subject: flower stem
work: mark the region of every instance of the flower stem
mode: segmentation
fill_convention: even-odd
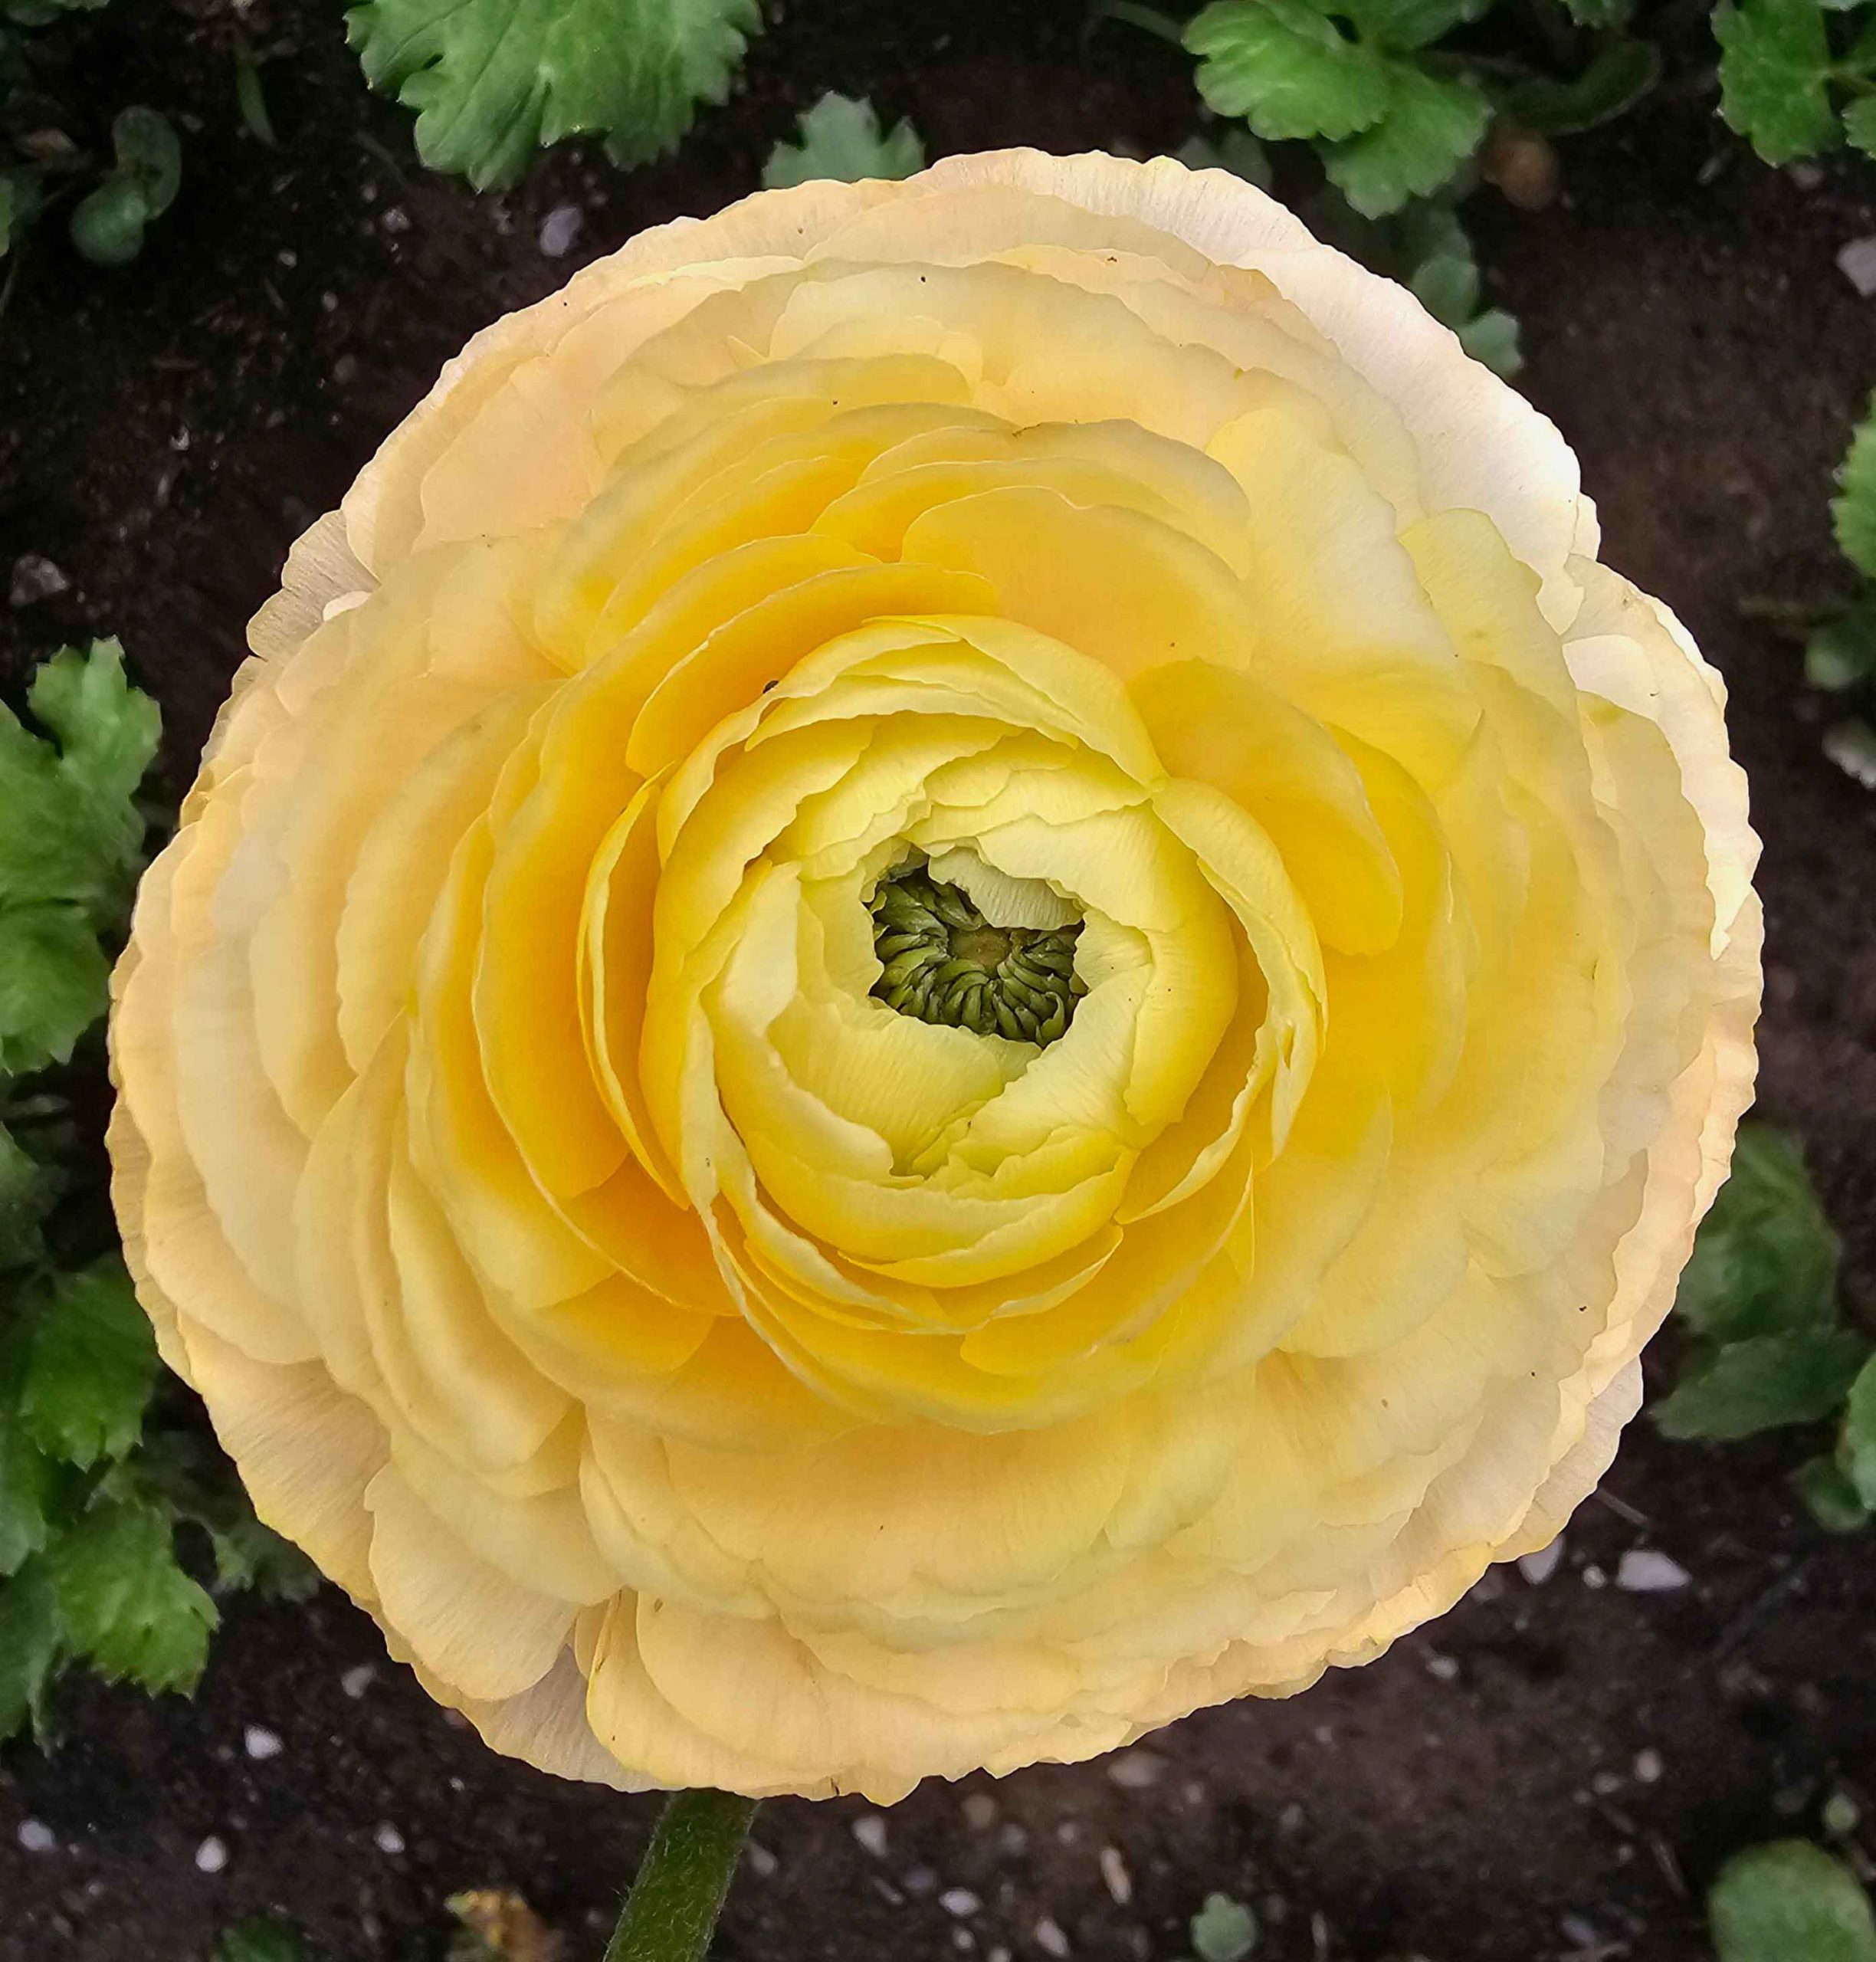
[[[605,1955],[603,1962],[700,1962],[706,1953],[756,1806],[756,1801],[707,1788],[675,1793],[667,1800]]]

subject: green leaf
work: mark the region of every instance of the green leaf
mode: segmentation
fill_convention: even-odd
[[[80,777],[90,795],[109,800],[127,800],[134,793],[155,754],[161,727],[159,711],[153,700],[130,684],[123,674],[122,647],[115,637],[93,641],[87,652],[66,648],[40,665],[28,693],[28,707],[59,743],[63,766]]]
[[[133,795],[156,749],[161,722],[155,703],[125,680],[118,643],[109,639],[93,643],[87,654],[67,648],[41,665],[28,695],[29,708],[55,739],[49,742],[29,732],[4,704],[0,704],[0,904],[64,903],[85,907],[99,924],[114,921],[128,899],[145,828]]]
[[[1515,317],[1503,310],[1492,308],[1462,325],[1457,332],[1464,352],[1505,379],[1516,376],[1523,368],[1520,325]]]
[[[177,1563],[169,1515],[146,1501],[103,1496],[44,1555],[72,1645],[107,1677],[133,1678],[152,1691],[192,1689],[205,1662],[208,1637],[218,1618],[212,1600]]]
[[[160,216],[172,203],[180,185],[182,159],[179,142],[172,126],[160,112],[143,105],[133,105],[120,111],[113,122],[113,139],[117,172],[132,179],[141,189],[149,217]]]
[[[1566,82],[1535,77],[1512,87],[1505,95],[1504,105],[1509,115],[1527,128],[1552,135],[1574,133],[1594,128],[1625,113],[1655,87],[1661,74],[1661,54],[1654,42],[1619,38],[1605,43],[1581,73]]]
[[[1762,159],[1776,165],[1815,154],[1837,143],[1839,126],[1827,91],[1832,62],[1822,14],[1813,0],[1723,0],[1714,15],[1714,31],[1720,47],[1721,114],[1731,127],[1749,139]]]
[[[1868,1344],[1851,1331],[1829,1327],[1814,1327],[1728,1342],[1688,1368],[1655,1415],[1663,1433],[1676,1439],[1734,1439],[1770,1429],[1822,1419],[1838,1409],[1868,1353]]]
[[[1437,321],[1456,330],[1475,314],[1480,294],[1480,274],[1469,251],[1464,257],[1449,253],[1439,253],[1418,264],[1408,281],[1409,289]]]
[[[242,48],[235,56],[235,89],[238,111],[244,126],[258,141],[269,149],[278,147],[278,138],[272,122],[261,76],[260,64],[250,51]]]
[[[1845,133],[1850,143],[1866,155],[1876,159],[1876,94],[1863,96],[1845,109],[1842,117]]]
[[[1809,1459],[1794,1475],[1794,1484],[1812,1517],[1826,1531],[1839,1533],[1857,1531],[1869,1521],[1871,1510],[1860,1498],[1853,1482],[1835,1459],[1827,1455]]]
[[[323,1583],[320,1570],[297,1547],[250,1514],[215,1525],[201,1521],[211,1537],[219,1587],[231,1591],[252,1589],[266,1599],[300,1602],[310,1599]]]
[[[0,1124],[0,1273],[34,1262],[42,1257],[44,1250],[39,1225],[53,1203],[53,1181],[48,1171],[21,1147],[5,1127]]]
[[[300,1600],[309,1598],[321,1583],[320,1572],[293,1544],[259,1521],[233,1468],[209,1442],[191,1432],[159,1429],[147,1435],[133,1464],[139,1489],[159,1499],[175,1517],[200,1528],[208,1536],[215,1563],[218,1592],[254,1588],[267,1598]]]
[[[1837,1464],[1864,1507],[1876,1511],[1876,1363],[1864,1367],[1848,1394],[1844,1426],[1839,1443]]]
[[[64,1633],[54,1595],[42,1563],[35,1562],[0,1586],[0,1741],[31,1724],[36,1731],[43,1727],[45,1693],[61,1660]]]
[[[1832,505],[1837,542],[1845,554],[1868,576],[1876,579],[1876,397],[1873,397],[1868,412],[1853,435],[1852,441],[1836,477],[1841,490]]]
[[[721,103],[762,16],[757,0],[367,0],[347,14],[348,31],[369,83],[417,112],[416,146],[426,166],[467,176],[478,189],[514,182],[534,149],[578,133],[602,135],[615,162],[642,162],[671,148],[689,127],[698,100]]]
[[[82,1468],[123,1455],[136,1442],[159,1367],[153,1336],[120,1261],[113,1255],[80,1272],[59,1277],[38,1308],[31,1326],[20,1399],[21,1419],[27,1432],[44,1453]]]
[[[4,257],[38,211],[41,201],[35,176],[28,169],[0,170],[0,257]],[[0,87],[3,87],[8,77],[0,72]],[[0,53],[4,53],[4,42],[0,41]],[[3,70],[5,64],[0,61],[0,70]]]
[[[301,1962],[305,1952],[297,1931],[284,1922],[270,1918],[254,1918],[241,1922],[223,1934],[214,1952],[211,1962]]]
[[[871,101],[828,92],[799,118],[800,143],[777,143],[764,166],[762,181],[766,189],[784,188],[817,179],[851,182],[869,179],[900,180],[913,175],[924,166],[923,146],[909,120],[902,119],[889,133],[883,133]]]
[[[1810,1842],[1794,1840],[1760,1846],[1736,1855],[1723,1868],[1707,1898],[1710,1928],[1719,1962],[1876,1962],[1876,1920],[1861,1883],[1842,1862]]]
[[[1303,0],[1214,0],[1189,24],[1184,44],[1200,61],[1195,79],[1202,97],[1217,114],[1247,119],[1253,133],[1267,141],[1304,137],[1346,139],[1373,127],[1389,111],[1390,90],[1386,58],[1374,47],[1350,38],[1334,22]]]
[[[135,792],[155,753],[160,733],[160,714],[155,702],[129,683],[123,673],[122,645],[114,637],[93,641],[87,652],[65,648],[41,664],[28,690],[28,703],[33,714],[52,734],[59,745],[62,767],[81,780],[89,795],[110,801],[127,800]]]
[[[1363,38],[1392,50],[1415,51],[1440,40],[1458,26],[1478,19],[1489,9],[1490,0],[1338,0],[1333,11],[1346,14]]]
[[[1872,595],[1814,631],[1806,644],[1804,674],[1808,686],[1835,693],[1855,687],[1876,674],[1876,595]]]
[[[1825,732],[1820,744],[1825,756],[1864,788],[1876,791],[1876,727],[1861,717],[1851,717],[1832,723]]]
[[[1839,1243],[1816,1198],[1801,1153],[1794,1143],[1769,1126],[1750,1123],[1740,1129],[1729,1177],[1702,1224],[1694,1252],[1682,1275],[1674,1307],[1678,1314],[1701,1334],[1721,1342],[1826,1323],[1834,1317]]]
[[[28,1324],[16,1320],[0,1338],[0,1575],[13,1574],[46,1544],[48,1531],[47,1508],[51,1481],[50,1468],[26,1429],[19,1410],[19,1395],[26,1368]]]
[[[113,174],[107,177],[73,209],[67,228],[74,248],[88,262],[105,270],[118,270],[133,261],[141,250],[146,225],[153,215],[144,187],[132,176]]]
[[[110,965],[84,912],[71,905],[40,904],[0,909],[0,1071],[22,1074],[69,1058],[78,1038],[106,1011]]]
[[[1222,1892],[1209,1895],[1200,1911],[1190,1918],[1189,1936],[1199,1962],[1240,1962],[1251,1954],[1258,1944],[1258,1927],[1255,1916],[1248,1908]]]
[[[1325,146],[1321,153],[1327,175],[1356,211],[1372,218],[1397,211],[1412,197],[1428,195],[1441,188],[1476,149],[1491,119],[1491,105],[1481,90],[1468,78],[1443,79],[1404,64],[1392,64],[1387,106],[1382,120],[1351,140]]]
[[[1231,173],[1260,189],[1269,191],[1274,179],[1265,147],[1248,130],[1234,126],[1225,129],[1215,140],[1195,133],[1173,154],[1190,169],[1218,169]]]

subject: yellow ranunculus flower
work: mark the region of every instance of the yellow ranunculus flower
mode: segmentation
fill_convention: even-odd
[[[132,1264],[167,1358],[199,1389],[264,1518],[303,1544],[495,1747],[576,1777],[890,1799],[924,1776],[1085,1757],[1215,1699],[1293,1691],[1447,1608],[1491,1563],[1543,1544],[1605,1468],[1751,1085],[1760,934],[1743,780],[1727,754],[1720,682],[1668,612],[1597,563],[1595,517],[1558,433],[1397,289],[1317,243],[1278,205],[1221,172],[1021,152],[951,159],[905,184],[810,185],[653,231],[476,340],[288,562],[170,845],[144,881],[115,1017],[116,1199]]]

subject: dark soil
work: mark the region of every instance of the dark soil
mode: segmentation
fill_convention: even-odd
[[[1704,1956],[1701,1891],[1726,1854],[1759,1838],[1814,1830],[1832,1790],[1876,1801],[1876,1573],[1870,1537],[1831,1540],[1802,1517],[1784,1481],[1815,1441],[1789,1436],[1717,1451],[1664,1443],[1643,1419],[1541,1585],[1507,1570],[1438,1626],[1296,1701],[1215,1710],[1156,1738],[1125,1783],[1106,1764],[925,1789],[889,1816],[883,1854],[855,1839],[858,1803],[769,1804],[719,1941],[726,1962],[1074,1955],[1174,1962],[1189,1914],[1215,1888],[1259,1908],[1259,1962],[1534,1962],[1565,1956],[1687,1962]],[[1189,133],[1193,97],[1179,57],[1118,26],[1084,38],[1081,2],[793,0],[755,51],[739,96],[664,164],[625,177],[579,151],[556,155],[517,193],[482,200],[417,168],[402,112],[366,97],[333,5],[122,0],[62,34],[64,90],[95,143],[116,106],[147,100],[185,125],[185,190],[133,270],[91,272],[44,225],[0,320],[0,579],[22,551],[49,556],[73,583],[56,598],[0,613],[0,684],[63,640],[115,631],[168,718],[161,794],[177,796],[290,539],[326,507],[468,333],[647,224],[742,195],[796,111],[831,85],[913,116],[933,153],[1011,143],[1158,150]],[[1876,230],[1876,172],[1771,173],[1737,149],[1698,101],[1657,103],[1567,149],[1563,202],[1533,217],[1483,195],[1468,208],[1495,295],[1525,323],[1530,392],[1579,448],[1613,563],[1676,606],[1727,674],[1763,834],[1771,947],[1762,1108],[1804,1131],[1850,1245],[1852,1297],[1869,1310],[1876,1241],[1876,801],[1822,760],[1795,655],[1753,604],[1825,596],[1842,582],[1822,504],[1829,471],[1876,373],[1876,313],[1834,266],[1841,245]],[[156,1701],[74,1678],[60,1699],[57,1750],[13,1747],[0,1764],[0,1959],[182,1962],[245,1914],[281,1911],[330,1961],[440,1955],[444,1895],[467,1885],[515,1884],[589,1957],[656,1803],[565,1785],[494,1759],[386,1662],[372,1626],[328,1590],[307,1609],[233,1603],[197,1699]],[[235,120],[233,57],[241,38],[257,51],[280,147],[264,149]],[[1694,1576],[1680,1591],[1635,1594],[1614,1584],[1623,1551],[1661,1548]],[[567,203],[584,215],[572,254],[542,256],[542,218]],[[26,1851],[15,1829],[30,1818],[56,1836],[51,1851]],[[278,1756],[249,1757],[251,1725],[277,1734]],[[214,1836],[226,1867],[202,1872],[197,1849]]]

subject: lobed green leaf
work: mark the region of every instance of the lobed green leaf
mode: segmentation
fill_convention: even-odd
[[[348,32],[370,84],[415,110],[418,153],[428,167],[464,175],[479,189],[514,182],[534,149],[578,133],[602,136],[615,162],[643,162],[672,147],[690,126],[698,101],[722,102],[762,16],[757,0],[367,0],[347,14]]]
[[[161,723],[156,705],[126,680],[116,641],[94,641],[87,653],[66,648],[41,665],[28,695],[28,707],[54,740],[36,736],[0,704],[0,908],[48,902],[83,907],[97,924],[114,920],[127,901],[145,828],[133,800],[136,789],[155,752]]]
[[[1200,60],[1195,80],[1203,100],[1217,114],[1245,118],[1254,135],[1267,141],[1295,138],[1348,139],[1373,126],[1389,112],[1390,92],[1387,60],[1376,48],[1349,38],[1333,21],[1304,0],[1213,0],[1189,23],[1184,45]]]
[[[0,1741],[31,1725],[36,1731],[44,1729],[45,1695],[61,1659],[64,1634],[52,1586],[42,1562],[35,1562],[0,1585]]]
[[[1252,1910],[1227,1895],[1215,1892],[1208,1896],[1200,1911],[1190,1918],[1189,1934],[1198,1962],[1241,1962],[1252,1954],[1258,1943],[1258,1924]]]
[[[301,1962],[305,1952],[297,1932],[282,1921],[270,1918],[253,1918],[242,1922],[224,1932],[215,1949],[211,1962]]]
[[[1876,1511],[1876,1363],[1865,1365],[1848,1393],[1844,1424],[1836,1463],[1865,1508]]]
[[[1834,1317],[1839,1242],[1817,1199],[1801,1153],[1793,1142],[1767,1125],[1749,1124],[1740,1129],[1730,1176],[1701,1226],[1694,1252],[1681,1277],[1675,1304],[1676,1312],[1701,1334],[1720,1343],[1828,1322]]]
[[[1823,1419],[1838,1409],[1869,1353],[1867,1342],[1851,1331],[1828,1326],[1815,1326],[1728,1342],[1690,1367],[1655,1414],[1661,1432],[1676,1439],[1737,1439],[1772,1429]]]
[[[1326,145],[1321,152],[1327,175],[1356,212],[1373,218],[1397,211],[1414,197],[1427,195],[1442,188],[1476,149],[1491,119],[1491,106],[1481,88],[1468,77],[1439,77],[1404,62],[1389,64],[1386,102],[1382,118],[1348,141]]]
[[[158,1360],[149,1322],[136,1301],[128,1275],[114,1255],[77,1273],[58,1276],[29,1307],[26,1357],[19,1397],[20,1419],[28,1437],[46,1455],[82,1468],[121,1457],[137,1442],[144,1410],[158,1374]]]
[[[1836,144],[1838,120],[1830,100],[1828,86],[1833,65],[1823,15],[1814,0],[1723,0],[1714,14],[1714,31],[1720,47],[1721,113],[1729,125],[1750,140],[1762,159],[1775,165],[1811,156]]]
[[[1832,506],[1837,541],[1842,552],[1868,576],[1876,579],[1876,397],[1873,397],[1867,415],[1856,430],[1838,475],[1839,492]]]
[[[885,133],[871,101],[828,92],[799,119],[799,143],[777,143],[764,166],[762,181],[766,189],[783,188],[816,179],[857,182],[867,179],[900,180],[915,174],[925,162],[923,145],[908,120],[902,120]]]
[[[177,1563],[171,1520],[166,1509],[134,1497],[120,1497],[104,1490],[74,1527],[56,1539],[44,1556],[71,1645],[107,1677],[132,1679],[153,1691],[192,1689],[205,1663],[208,1636],[218,1619],[213,1601]]]

